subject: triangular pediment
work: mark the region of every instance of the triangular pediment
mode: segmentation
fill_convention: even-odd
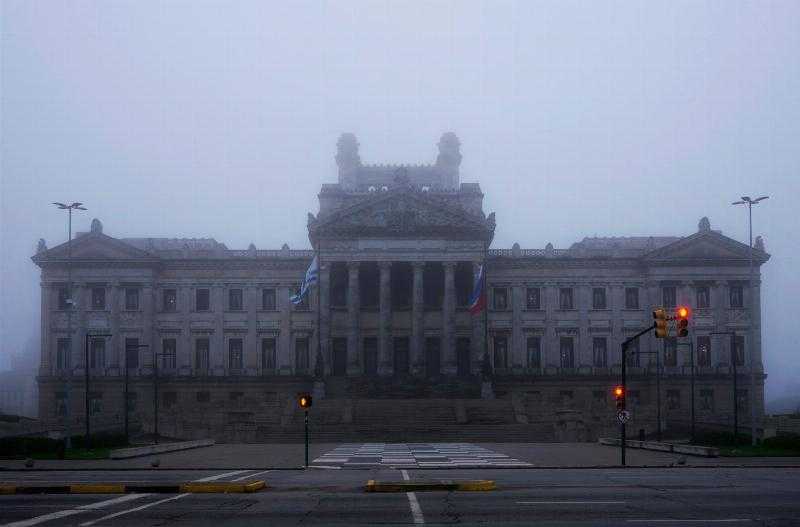
[[[51,261],[58,261],[70,258],[75,261],[86,260],[152,260],[158,257],[139,249],[122,241],[100,233],[88,233],[73,239],[71,243],[71,250],[67,242],[36,255],[33,260],[39,263]]]
[[[677,261],[696,260],[731,260],[744,261],[749,259],[749,246],[725,236],[718,232],[709,230],[700,232],[677,241],[646,254],[645,258],[649,260],[673,260]],[[755,261],[762,263],[769,259],[769,255],[754,248],[753,256]]]
[[[309,221],[310,237],[427,237],[487,239],[493,234],[493,219],[469,213],[443,199],[430,197],[421,192],[409,189],[401,189],[381,193],[367,197],[358,203],[319,219],[311,217]]]

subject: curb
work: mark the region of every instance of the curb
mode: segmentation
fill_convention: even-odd
[[[631,448],[682,454],[703,457],[719,457],[719,449],[714,447],[708,447],[697,445],[689,445],[668,443],[651,441],[626,440],[626,447]],[[599,438],[598,444],[609,446],[621,446],[621,439],[615,438]]]
[[[426,482],[416,481],[388,482],[381,482],[373,480],[369,480],[365,486],[365,492],[404,492],[427,491],[487,491],[496,490],[496,485],[494,480],[452,481]]]
[[[226,482],[200,483],[195,482],[167,484],[135,484],[129,485],[114,483],[98,483],[54,485],[12,485],[4,484],[0,485],[0,495],[19,494],[118,494],[141,493],[252,493],[266,488],[266,483],[262,479],[248,483]]]
[[[114,460],[123,459],[127,459],[163,453],[167,453],[215,445],[215,440],[194,440],[189,441],[169,443],[117,449],[111,451],[108,458]]]

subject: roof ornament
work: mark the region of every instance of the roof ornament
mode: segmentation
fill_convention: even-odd
[[[707,232],[711,230],[711,225],[708,217],[703,216],[700,220],[698,226],[698,231],[701,232]]]
[[[256,246],[251,242],[248,247],[248,252],[249,256],[254,257],[256,256],[257,252]]]
[[[552,244],[553,243],[548,242],[545,247],[545,256],[550,257],[554,256],[554,248]]]
[[[408,173],[408,169],[405,167],[399,167],[395,172],[394,176],[394,180],[395,184],[399,187],[409,187],[411,183]]]
[[[40,254],[47,251],[47,247],[46,242],[43,238],[38,239],[36,254]]]
[[[94,234],[102,234],[103,230],[103,226],[100,220],[96,218],[94,218],[91,223],[91,233]]]
[[[439,150],[436,162],[436,166],[444,175],[443,183],[446,188],[454,188],[458,187],[459,181],[459,169],[462,158],[460,151],[460,147],[461,143],[455,133],[451,132],[446,132],[441,137],[437,145]]]
[[[512,256],[517,258],[521,256],[521,249],[519,243],[515,242],[512,247]]]
[[[290,249],[288,244],[286,243],[284,243],[281,248],[281,251],[287,254]]]
[[[356,177],[358,170],[362,165],[359,153],[359,143],[353,133],[342,133],[337,142],[337,153],[335,157],[339,171],[339,183],[346,188],[354,188],[356,184]]]
[[[762,252],[766,252],[765,247],[765,245],[762,236],[758,235],[760,236],[756,236],[754,244],[754,248]]]

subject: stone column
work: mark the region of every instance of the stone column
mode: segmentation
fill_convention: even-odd
[[[348,375],[352,367],[354,375],[359,372],[359,332],[360,310],[359,269],[359,262],[355,261],[347,262],[348,272],[348,295],[347,299],[348,305],[347,359],[348,367]],[[332,368],[332,356],[327,367]]]
[[[71,359],[70,363],[71,365],[72,375],[83,375],[86,367],[84,353],[84,341],[87,331],[87,312],[91,305],[91,294],[87,284],[83,282],[73,282],[73,294],[75,313],[72,320]]]
[[[473,333],[472,331],[471,347],[472,349],[470,364],[471,373],[480,372],[483,357],[486,350],[485,337],[485,311],[481,311],[478,315],[471,315]],[[473,262],[473,282],[479,271],[482,262]]]
[[[144,315],[143,326],[143,332],[141,344],[146,344],[149,348],[145,348],[142,357],[142,373],[146,375],[152,373],[154,363],[153,358],[157,351],[154,332],[156,313],[155,303],[156,293],[156,287],[154,283],[146,283],[142,289],[142,298]]]
[[[280,328],[276,366],[280,375],[291,375],[295,368],[293,349],[291,326],[291,313],[293,305],[289,299],[291,289],[287,286],[276,285],[276,306],[280,311]]]
[[[111,336],[108,343],[109,348],[108,353],[110,360],[108,365],[111,375],[119,375],[123,372],[122,368],[124,359],[124,341],[120,334],[120,312],[124,304],[125,299],[125,295],[121,294],[123,289],[119,281],[111,282],[110,303],[111,311],[109,317]]]
[[[321,356],[324,364],[324,373],[329,375],[332,364],[330,350],[330,288],[331,282],[330,277],[331,263],[319,261],[319,286],[318,324],[319,338],[318,336],[319,348],[319,356]],[[316,370],[316,363],[317,355],[311,358],[312,372]]]
[[[393,372],[393,366],[391,350],[391,287],[391,262],[379,262],[380,276],[379,304],[380,308],[379,320],[378,367],[379,375],[391,375]]]
[[[760,275],[754,272],[753,285],[753,290],[748,292],[753,298],[746,304],[749,317],[748,319],[752,329],[745,337],[745,362],[749,368],[755,368],[756,373],[763,373],[763,364],[761,342],[761,284]]]
[[[423,375],[425,370],[424,343],[424,305],[423,282],[425,262],[412,262],[413,276],[412,301],[412,318],[411,322],[412,326],[411,348],[412,358],[411,365],[412,375]]]
[[[512,320],[511,365],[512,373],[517,374],[523,373],[523,368],[527,367],[526,352],[526,346],[522,326],[522,312],[525,306],[525,288],[523,283],[514,283],[511,288]]]
[[[455,375],[457,372],[457,368],[455,352],[455,308],[456,302],[455,281],[454,281],[456,262],[444,262],[444,295],[442,324],[443,322],[442,335],[441,358],[442,370],[445,375]]]
[[[591,367],[593,363],[590,334],[589,329],[589,310],[593,308],[593,284],[580,284],[575,287],[575,300],[579,315],[578,328],[578,333],[575,345],[576,349],[575,365],[582,372],[586,372],[586,368]],[[608,297],[606,301],[608,305]]]
[[[224,295],[225,289],[223,284],[217,283],[212,286],[209,293],[210,299],[210,310],[213,314],[214,324],[214,335],[213,344],[211,350],[213,374],[221,376],[227,374],[228,362],[228,353],[225,345],[224,324]]]
[[[52,285],[41,281],[40,286],[41,290],[40,321],[41,325],[40,330],[40,366],[39,375],[50,375],[54,373],[54,367],[56,360],[52,355],[55,351],[52,341],[50,322],[51,318],[52,302],[54,297]]]
[[[247,324],[248,332],[245,340],[244,357],[244,366],[246,375],[257,375],[259,368],[259,357],[260,343],[258,338],[257,325],[258,288],[254,285],[249,285],[244,288],[243,293],[244,306],[247,311]]]
[[[177,363],[179,375],[191,375],[194,368],[194,343],[192,338],[191,325],[191,313],[192,309],[191,305],[191,289],[185,286],[176,287],[176,297],[177,307],[176,311],[180,314],[184,345],[178,347],[178,361]],[[209,357],[209,368],[211,366]]]

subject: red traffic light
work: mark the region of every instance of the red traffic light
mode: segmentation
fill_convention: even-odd
[[[689,319],[691,312],[689,307],[684,306],[680,306],[676,308],[676,333],[677,337],[688,337],[688,327]]]
[[[679,306],[681,307],[676,308],[676,317],[680,319],[688,319],[690,315],[690,310],[688,307],[684,306]]]
[[[312,396],[306,393],[303,393],[298,396],[298,403],[301,408],[306,409],[311,407],[312,405]]]

